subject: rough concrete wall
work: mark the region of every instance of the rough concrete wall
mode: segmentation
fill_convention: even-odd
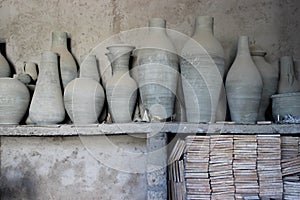
[[[137,200],[146,199],[147,193],[147,182],[145,173],[129,173],[105,166],[105,163],[100,154],[105,149],[109,149],[115,146],[124,151],[135,153],[135,157],[124,156],[127,161],[120,162],[118,167],[122,166],[137,165],[138,155],[145,151],[145,140],[126,136],[109,137],[110,144],[104,144],[105,135],[98,137],[86,137],[82,139],[78,137],[57,137],[53,138],[23,137],[1,137],[1,172],[2,176],[0,181],[1,199],[87,199],[120,199]]]
[[[248,35],[265,49],[267,50],[269,59],[273,60],[284,54],[295,54],[299,56],[299,23],[299,0],[293,0],[196,0],[105,0],[91,0],[87,1],[75,0],[50,0],[46,2],[35,0],[20,1],[16,0],[0,1],[0,38],[7,38],[7,54],[18,69],[23,65],[23,61],[32,61],[39,62],[41,52],[50,48],[52,30],[63,30],[69,32],[72,39],[72,50],[76,58],[87,53],[100,42],[116,33],[134,28],[147,26],[147,20],[152,17],[161,17],[167,19],[168,27],[186,34],[191,35],[195,15],[210,15],[215,17],[215,35],[219,38],[225,49],[227,57],[227,63],[231,63],[235,53],[237,39],[238,35]]]

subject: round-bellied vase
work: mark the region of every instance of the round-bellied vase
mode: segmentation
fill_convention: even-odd
[[[148,111],[151,121],[162,121],[172,119],[174,112],[175,99],[177,87],[178,71],[178,57],[175,48],[166,31],[166,20],[159,18],[152,18],[149,22],[148,32],[144,42],[139,49],[135,50],[134,54],[137,56],[138,74],[138,78],[139,88],[143,109]]]
[[[29,105],[30,99],[30,94],[26,86],[16,78],[0,78],[0,124],[19,124],[26,112]]]
[[[98,119],[103,107],[105,99],[104,91],[102,87],[99,82],[99,75],[97,69],[96,57],[93,55],[89,55],[82,58],[80,69],[80,77],[73,80],[69,83],[65,89],[64,94],[64,102],[66,110],[69,116],[74,124],[93,124],[98,123]]]

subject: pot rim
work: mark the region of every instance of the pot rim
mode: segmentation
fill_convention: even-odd
[[[271,96],[272,99],[275,98],[289,97],[294,96],[300,96],[300,92],[292,92],[294,93],[290,93],[276,94]]]

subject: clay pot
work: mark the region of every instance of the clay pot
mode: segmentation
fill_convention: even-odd
[[[272,111],[273,117],[274,119],[278,119],[278,115],[280,120],[281,119],[287,115],[290,114],[297,117],[300,117],[300,92],[296,92],[298,93],[289,93],[273,95],[272,98]]]
[[[227,95],[230,111],[232,121],[237,122],[235,123],[252,124],[257,121],[258,114],[261,98],[262,93],[263,85],[262,79],[260,74],[250,55],[249,49],[248,38],[247,36],[240,36],[239,38],[237,54],[233,64],[230,69],[227,76],[226,83],[226,89]]]
[[[263,90],[259,109],[258,116],[258,121],[265,121],[265,114],[268,107],[271,101],[271,96],[275,94],[277,90],[278,84],[279,73],[275,67],[268,63],[266,61],[264,58],[266,54],[266,52],[262,50],[261,49],[260,47],[256,46],[251,46],[251,52],[252,58],[255,64],[259,71],[263,81]]]
[[[51,51],[58,53],[59,57],[59,61],[60,71],[63,87],[64,88],[66,87],[68,83],[77,77],[77,68],[76,63],[71,53],[68,51],[67,46],[67,34],[66,32],[54,31],[56,32],[52,32],[52,44]]]
[[[9,64],[3,55],[0,52],[0,77],[10,77],[11,75],[11,70]]]
[[[223,83],[223,78],[225,70],[225,66],[224,51],[219,41],[213,36],[213,18],[208,16],[201,16],[196,18],[195,29],[192,37],[184,46],[181,54],[182,58],[180,63],[184,96],[187,120],[189,122],[215,122],[217,109],[220,96],[221,87]]]
[[[46,51],[42,53],[41,62],[39,68],[39,75],[31,103],[29,111],[29,116],[32,122],[40,125],[45,124],[55,124],[63,121],[65,117],[65,112],[64,108],[62,92],[60,83],[60,79],[58,67],[58,57],[56,53],[50,51]]]
[[[0,78],[0,124],[19,124],[26,112],[30,101],[30,95],[28,90],[26,86],[18,80],[15,78]]]
[[[107,47],[110,52],[106,54],[111,62],[112,70],[112,78],[107,82],[106,87],[106,92],[109,110],[111,116],[112,122],[117,123],[121,123],[132,122],[132,118],[137,96],[137,85],[135,81],[130,77],[129,70],[129,61],[131,53],[134,48],[133,46],[120,44],[121,45],[115,45]]]
[[[162,121],[170,119],[174,115],[175,94],[176,96],[178,73],[178,59],[176,51],[166,31],[166,20],[159,18],[154,18],[149,21],[149,29],[144,42],[139,49],[134,52],[135,56],[137,56],[138,70],[138,77],[139,89],[143,108],[148,111],[151,121]]]
[[[281,94],[286,93],[290,93],[299,92],[300,90],[300,83],[297,79],[294,66],[293,60],[292,56],[284,56],[280,58],[280,75],[278,89],[278,93]]]
[[[69,83],[65,89],[64,94],[64,102],[66,110],[69,116],[74,124],[93,124],[98,123],[98,118],[102,110],[104,103],[105,99],[105,95],[102,87],[99,82],[99,75],[97,70],[97,66],[96,59],[95,55],[89,55],[85,57],[81,57],[82,62],[80,68],[80,77],[73,80]],[[96,76],[98,73],[98,77]]]

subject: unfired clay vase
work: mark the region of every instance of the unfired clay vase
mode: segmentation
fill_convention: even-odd
[[[51,51],[58,53],[59,57],[59,63],[60,71],[63,87],[64,89],[68,83],[77,77],[77,68],[76,63],[73,57],[67,48],[67,34],[66,32],[54,31],[56,32],[52,32],[52,44]]]
[[[300,80],[297,80],[292,56],[284,56],[280,58],[280,72],[278,89],[278,93],[281,94],[286,93],[290,93],[299,92],[300,90]]]
[[[30,99],[30,95],[28,90],[26,86],[17,79],[15,78],[0,78],[0,124],[19,124],[26,112],[29,104]]]
[[[252,58],[261,75],[263,82],[263,90],[259,109],[258,116],[258,121],[265,121],[265,113],[271,101],[271,96],[275,94],[277,90],[278,84],[279,73],[275,67],[268,63],[266,61],[264,58],[266,54],[266,52],[262,50],[258,45],[254,46],[254,45],[250,47]]]
[[[3,55],[0,52],[0,77],[9,77],[11,76],[11,72],[9,64]]]
[[[300,117],[300,92],[296,92],[298,93],[293,93],[277,94],[272,96],[272,110],[273,118],[277,120],[279,115],[279,120],[280,120],[284,117],[289,114],[292,115],[296,117]]]
[[[64,108],[62,92],[61,87],[58,66],[58,57],[56,53],[50,51],[46,51],[42,53],[41,62],[39,68],[39,75],[38,79],[30,106],[29,113],[30,118],[33,123],[42,125],[43,124],[55,124],[63,121],[65,117],[65,112]]]
[[[132,118],[137,96],[137,85],[135,81],[130,77],[129,70],[129,61],[131,53],[134,48],[133,46],[120,44],[121,45],[115,45],[107,47],[110,52],[106,54],[111,62],[112,70],[112,78],[107,82],[106,87],[106,92],[109,109],[111,116],[113,122],[117,123],[121,123],[132,122]]]
[[[98,118],[102,110],[104,103],[105,99],[105,95],[102,87],[99,82],[99,75],[97,70],[97,66],[96,59],[95,55],[89,55],[82,58],[80,69],[80,77],[75,79],[69,83],[65,89],[64,94],[64,99],[65,107],[69,116],[74,124],[93,124],[98,123]],[[95,76],[98,74],[98,77]]]
[[[195,29],[192,39],[188,40],[182,50],[182,57],[180,66],[181,68],[182,80],[187,120],[189,122],[216,122],[216,113],[220,96],[221,87],[223,83],[223,77],[225,69],[224,51],[219,41],[213,36],[213,18],[208,16],[201,16],[196,18]],[[226,104],[222,106],[226,107]]]
[[[249,48],[249,42],[247,36],[240,36],[239,38],[237,54],[233,64],[230,69],[227,76],[226,83],[226,89],[227,95],[230,111],[232,121],[237,122],[235,123],[252,124],[257,121],[258,114],[261,98],[262,93],[263,85],[262,79],[260,74],[250,55]]]
[[[143,107],[149,113],[151,121],[163,121],[172,117],[174,113],[175,95],[176,95],[178,74],[178,59],[176,51],[166,31],[166,20],[159,18],[154,18],[149,21],[149,29],[141,48],[136,50],[134,53],[137,57],[138,71],[139,89]]]

